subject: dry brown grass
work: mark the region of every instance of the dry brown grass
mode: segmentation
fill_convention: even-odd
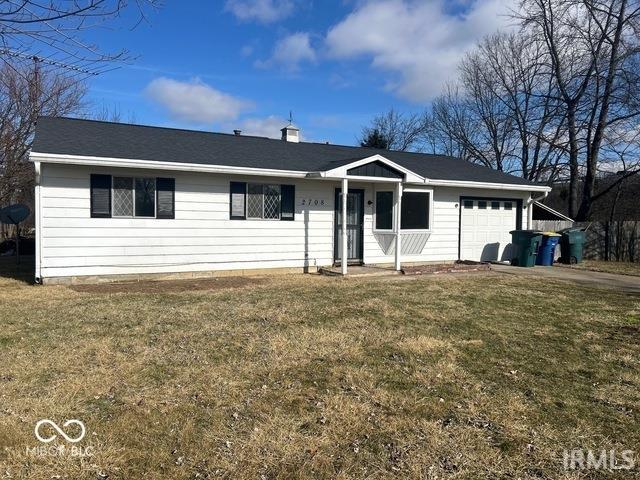
[[[528,278],[481,274],[456,277],[423,277],[401,280],[328,278],[308,275],[263,279],[260,283],[196,290],[153,288],[147,291],[36,287],[14,280],[0,278],[0,478],[52,479],[221,478],[581,478],[579,473],[562,471],[562,452],[566,447],[636,449],[640,443],[639,411],[640,363],[639,297]],[[38,457],[25,450],[38,444],[32,429],[42,417],[59,422],[77,417],[87,425],[88,434],[80,445],[93,447],[93,457]],[[616,473],[591,473],[594,479]]]
[[[640,276],[640,263],[608,261],[594,260],[585,260],[579,264],[571,265],[570,268],[593,271],[627,275]]]

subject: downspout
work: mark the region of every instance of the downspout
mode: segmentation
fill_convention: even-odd
[[[41,225],[41,185],[40,187],[41,179],[41,162],[34,162],[35,172],[35,230],[36,234],[35,243],[35,283],[38,284],[42,283],[41,272],[41,248],[42,244]]]
[[[534,202],[543,200],[547,197],[549,192],[545,191],[544,193],[539,196],[534,198],[535,197],[530,196],[528,201],[527,202],[527,206],[528,210],[527,215],[527,229],[532,229],[533,215],[533,209],[532,207]]]

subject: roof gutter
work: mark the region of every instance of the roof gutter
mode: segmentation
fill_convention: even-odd
[[[545,191],[542,195],[539,196],[534,198],[533,196],[529,199],[527,203],[528,205],[532,205],[534,202],[538,202],[544,199],[548,196],[548,194],[551,189],[549,186],[549,190]]]
[[[154,169],[159,170],[230,174],[239,175],[249,175],[336,180],[343,177],[331,177],[333,170],[325,171],[302,171],[216,165],[207,165],[191,163],[158,161],[110,157],[85,156],[62,154],[52,154],[32,151],[29,156],[29,161],[44,163],[122,168]],[[413,173],[416,181],[410,181],[406,183],[423,183],[430,186],[473,188],[480,188],[511,191],[536,191],[545,192],[544,197],[552,188],[547,186],[515,184],[507,184],[453,180],[435,180],[421,177]],[[376,179],[358,178],[353,179],[357,181],[371,181]],[[346,173],[347,165],[340,167],[346,170],[340,173]]]
[[[437,186],[452,187],[475,188],[486,188],[498,190],[513,191],[529,191],[544,192],[542,198],[546,197],[551,190],[551,187],[540,185],[510,184],[496,183],[452,180],[441,180],[425,179],[424,183],[430,185]]]
[[[308,172],[247,167],[241,167],[214,165],[207,165],[177,162],[175,163],[158,161],[118,158],[51,154],[36,152],[31,152],[28,159],[32,162],[36,162],[57,164],[132,168],[211,173],[222,173],[242,175],[276,176],[281,177],[306,178]]]

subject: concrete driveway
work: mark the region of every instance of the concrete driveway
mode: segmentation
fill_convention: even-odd
[[[498,264],[491,266],[492,270],[500,273],[517,275],[522,276],[536,276],[569,281],[597,288],[611,289],[629,293],[633,293],[640,294],[640,277],[582,270],[573,269],[565,267],[550,267],[538,266],[531,268],[524,268]]]

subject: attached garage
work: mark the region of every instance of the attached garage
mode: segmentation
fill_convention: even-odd
[[[522,201],[515,199],[493,198],[481,198],[461,197],[460,206],[460,223],[459,256],[461,260],[503,262],[511,260],[512,252],[510,231],[516,229],[521,223]]]

